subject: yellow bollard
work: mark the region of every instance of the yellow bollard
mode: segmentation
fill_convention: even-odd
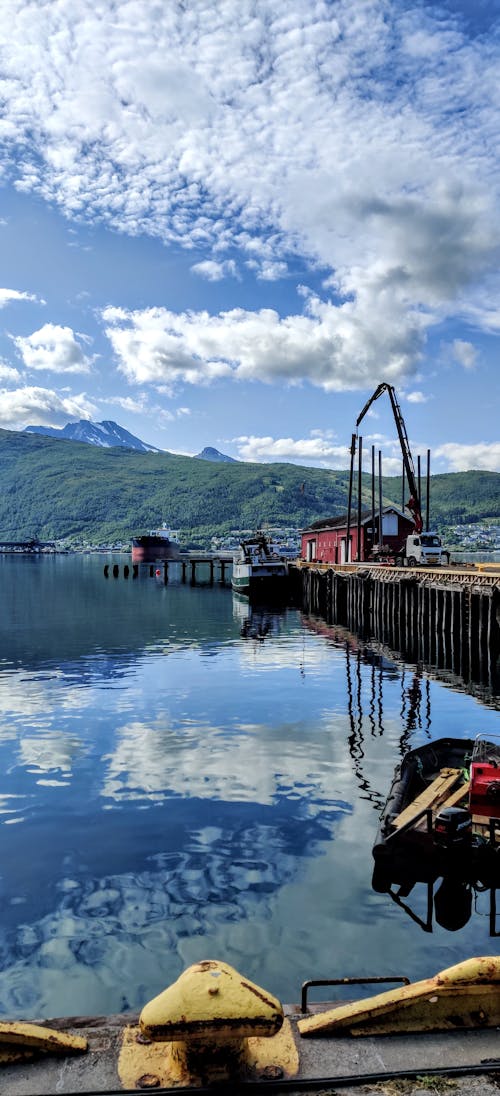
[[[233,1078],[294,1076],[298,1068],[298,1058],[290,1026],[284,1019],[282,1006],[278,999],[244,977],[227,964],[211,959],[192,965],[169,987],[146,1005],[141,1012],[138,1028],[126,1028],[119,1063],[119,1073],[123,1086],[208,1084]]]

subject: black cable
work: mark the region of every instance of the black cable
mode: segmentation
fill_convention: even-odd
[[[469,1066],[427,1067],[423,1066],[417,1069],[386,1071],[358,1074],[309,1078],[292,1078],[272,1080],[245,1081],[234,1079],[225,1082],[199,1086],[189,1086],[158,1087],[149,1085],[141,1089],[136,1087],[132,1089],[99,1089],[64,1092],[61,1096],[137,1096],[138,1092],[151,1091],[160,1096],[213,1096],[217,1093],[225,1094],[271,1092],[312,1092],[322,1090],[328,1087],[357,1087],[372,1083],[386,1083],[392,1081],[405,1079],[410,1080],[429,1076],[444,1077],[455,1077],[492,1074],[500,1073],[500,1058],[490,1058]]]

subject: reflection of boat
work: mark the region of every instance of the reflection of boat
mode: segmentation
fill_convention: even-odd
[[[285,605],[279,606],[260,605],[254,601],[250,602],[248,597],[233,593],[233,616],[240,626],[240,634],[243,639],[257,640],[261,642],[269,635],[275,635],[279,633],[281,624],[286,612]]]
[[[449,931],[457,931],[464,927],[471,918],[473,910],[489,918],[489,936],[500,936],[500,931],[497,926],[497,890],[500,885],[500,864],[495,871],[495,864],[490,864],[490,868],[486,875],[486,882],[465,871],[456,870],[441,877],[437,874],[424,883],[406,878],[403,883],[396,879],[384,885],[384,891],[396,905],[426,932],[431,933],[433,929],[433,922]],[[425,913],[421,914],[423,902],[425,906]],[[423,900],[422,890],[427,894]],[[410,894],[412,905],[408,901]]]
[[[374,861],[373,888],[378,891],[388,891],[392,883],[411,886],[417,881],[428,882],[442,876],[481,881],[484,886],[493,886],[497,877],[500,884],[500,745],[479,735],[475,740],[446,738],[431,742],[407,753],[397,768],[381,818],[373,853]]]
[[[173,532],[163,523],[161,528],[152,530],[147,534],[132,538],[132,563],[153,562],[157,560],[180,559],[181,555],[179,545],[175,539],[178,534]]]
[[[233,558],[232,587],[234,591],[247,595],[284,595],[288,588],[288,565],[285,559],[273,551],[263,534],[259,533],[252,537],[241,542],[239,551]]]

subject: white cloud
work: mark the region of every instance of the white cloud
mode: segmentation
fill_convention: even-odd
[[[451,343],[451,348],[454,359],[466,369],[471,370],[475,368],[477,364],[478,353],[476,348],[470,342],[458,339],[456,339]]]
[[[146,396],[142,396],[135,399],[129,396],[125,397],[116,396],[114,397],[108,397],[100,402],[107,404],[115,405],[132,414],[141,414],[150,410],[150,406]]]
[[[0,359],[0,381],[10,383],[18,383],[21,378],[19,372],[13,367]]]
[[[350,448],[346,445],[334,445],[329,441],[327,432],[312,431],[310,438],[274,438],[270,436],[240,436],[230,440],[237,445],[239,459],[245,461],[264,462],[287,462],[340,470],[347,470],[350,462]],[[383,476],[401,475],[402,461],[397,442],[379,438],[379,448],[383,448],[382,461]],[[366,444],[363,453],[363,471],[371,472],[371,453]],[[364,439],[371,443],[375,439]]]
[[[495,35],[467,37],[454,19],[423,5],[410,10],[392,0],[315,0],[229,0],[214,14],[213,3],[153,6],[146,0],[102,1],[96,9],[80,0],[26,5],[25,0],[4,0],[0,42],[3,58],[3,146],[21,191],[36,191],[74,217],[101,219],[122,232],[150,234],[214,252],[211,278],[225,268],[224,250],[239,248],[244,260],[257,261],[261,278],[281,277],[285,259],[296,255],[330,272],[330,284],[336,291],[334,364],[321,366],[338,387],[363,387],[379,378],[381,361],[393,381],[409,376],[417,366],[428,326],[453,315],[473,315],[478,323],[493,322],[498,291],[499,197],[496,132],[500,95],[498,76],[500,45]],[[168,370],[197,375],[193,363],[178,362],[175,350]],[[298,375],[290,360],[277,366],[276,375]],[[160,374],[172,355],[162,345]],[[489,275],[489,297],[485,302],[484,281]]]
[[[232,260],[227,260],[222,262],[218,262],[214,260],[207,260],[196,263],[190,269],[195,273],[209,281],[219,281],[227,277],[237,277],[238,273],[236,263]]]
[[[39,298],[34,295],[29,293],[6,288],[0,288],[0,308],[3,308],[10,303],[14,301],[25,301],[36,302],[43,305],[46,303],[43,299]]]
[[[313,436],[303,439],[263,437],[253,436],[240,436],[230,440],[237,445],[239,458],[246,461],[265,462],[269,461],[301,463],[307,465],[314,464],[319,466],[343,469],[349,465],[349,449],[346,445],[342,446],[334,446],[315,431]]]
[[[286,462],[342,470],[348,469],[350,461],[350,446],[335,444],[333,431],[315,429],[310,432],[310,437],[301,438],[243,435],[229,439],[237,447],[239,460],[259,462]],[[372,444],[376,452],[376,469],[378,473],[378,449],[382,455],[382,470],[384,476],[400,476],[402,471],[402,455],[399,441],[396,435],[392,438],[381,434],[373,434],[364,437],[362,457],[363,471],[370,473],[372,460],[371,450]],[[417,446],[410,442],[413,452],[425,452],[427,447]],[[358,458],[356,454],[356,470]]]
[[[305,380],[326,390],[345,390],[372,386],[374,376],[391,381],[401,373],[411,369],[411,354],[405,342],[395,338],[388,316],[394,310],[388,301],[379,303],[377,315],[379,321],[387,314],[387,322],[376,329],[372,319],[360,312],[357,302],[349,301],[340,306],[322,301],[315,295],[307,294],[304,313],[281,318],[274,309],[262,309],[257,312],[239,309],[212,315],[207,312],[174,313],[162,307],[133,312],[109,307],[102,313],[107,335],[119,360],[121,370],[131,383],[173,386],[178,383],[203,384],[231,376],[237,379],[300,384]],[[413,336],[414,348],[418,345],[424,325],[422,318],[415,317]]]
[[[0,423],[3,428],[18,430],[30,425],[61,426],[70,421],[86,418],[91,420],[96,414],[97,408],[84,394],[62,397],[54,391],[37,387],[26,387],[10,391],[0,389]]]
[[[500,442],[489,443],[463,444],[450,442],[442,445],[434,450],[433,457],[446,460],[449,471],[483,470],[500,472]]]
[[[283,261],[273,261],[268,259],[264,259],[259,262],[255,260],[249,260],[246,264],[247,268],[255,271],[258,279],[265,281],[274,281],[286,276],[288,269],[287,263]]]
[[[405,398],[409,403],[418,404],[422,404],[427,402],[430,398],[429,396],[418,390],[406,393]]]
[[[93,359],[85,354],[73,330],[69,327],[48,323],[27,337],[18,336],[13,338],[15,345],[27,368],[31,370],[42,370],[60,373],[89,373]],[[80,340],[89,341],[85,336],[79,335]]]

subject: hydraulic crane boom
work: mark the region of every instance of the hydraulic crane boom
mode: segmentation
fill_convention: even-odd
[[[421,511],[421,505],[413,460],[411,453],[405,424],[399,404],[393,386],[383,381],[377,388],[363,408],[356,421],[356,435],[360,423],[372,404],[384,391],[388,393],[394,417],[402,453],[404,467],[410,491],[410,496],[407,505],[412,514],[416,533],[421,533],[423,526],[423,521]]]

